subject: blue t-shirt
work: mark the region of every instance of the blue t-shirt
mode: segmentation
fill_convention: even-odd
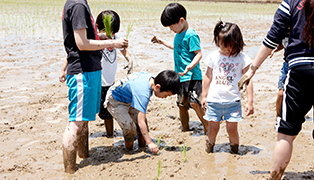
[[[144,113],[146,113],[147,108],[150,98],[152,95],[152,90],[149,83],[150,78],[153,76],[146,72],[141,72],[139,73],[134,73],[131,75],[127,77],[116,82],[110,89],[115,100],[118,101],[126,103],[131,103],[131,106],[140,111]]]
[[[194,29],[188,29],[188,30],[181,33],[177,33],[175,36],[173,44],[174,44],[174,62],[175,70],[177,73],[182,72],[184,72],[186,66],[190,64],[193,60],[195,56],[195,55],[194,51],[199,50],[201,49],[200,44],[200,39],[198,35],[196,33]],[[199,63],[197,65],[184,76],[180,76],[180,82],[183,82],[191,80],[202,80],[202,74]]]

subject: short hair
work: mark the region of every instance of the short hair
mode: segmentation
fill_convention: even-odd
[[[167,5],[163,11],[161,17],[161,22],[164,27],[165,27],[178,23],[181,17],[185,19],[186,19],[187,12],[186,10],[181,4],[177,3],[171,3]]]
[[[119,16],[115,11],[111,10],[107,10],[100,12],[98,16],[97,15],[96,23],[98,26],[98,30],[100,31],[104,29],[105,27],[103,22],[103,18],[106,14],[107,15],[111,14],[111,27],[112,33],[117,33],[119,31],[120,25],[120,18]]]
[[[160,91],[161,92],[167,91],[171,91],[173,95],[176,94],[178,94],[180,89],[180,80],[179,76],[175,71],[171,70],[165,70],[161,72],[154,78],[154,82],[156,86],[158,84],[161,86]]]
[[[244,46],[245,46],[240,28],[234,23],[225,22],[219,21],[216,25],[214,29],[214,41],[217,47],[218,46],[219,48],[219,40],[222,40],[222,43],[225,47],[230,46],[232,50],[230,54],[230,56],[236,56],[242,51]]]

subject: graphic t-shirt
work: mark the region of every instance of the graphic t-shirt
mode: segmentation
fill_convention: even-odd
[[[252,63],[252,61],[250,57],[242,52],[239,53],[239,55],[230,57],[219,54],[219,50],[216,50],[208,55],[204,60],[204,62],[208,67],[212,68],[212,80],[208,91],[207,100],[209,102],[229,102],[239,100],[241,99],[241,94],[238,88],[238,82],[242,76],[242,70],[246,67]]]
[[[86,72],[101,70],[101,50],[93,51],[80,51],[77,46],[74,37],[74,30],[78,30],[83,28],[86,29],[87,35],[87,39],[91,39],[98,40],[99,38],[95,26],[94,20],[92,16],[88,5],[86,0],[67,0],[64,6],[62,17],[63,34],[64,42],[64,46],[67,53],[67,62],[68,60],[67,74],[70,75]]]
[[[175,36],[173,44],[174,44],[174,62],[175,70],[177,73],[184,72],[185,69],[187,65],[189,65],[192,61],[194,59],[195,55],[194,51],[199,50],[201,49],[200,45],[200,41],[199,37],[194,30],[195,29],[188,29],[188,30],[181,33],[177,33]],[[183,77],[181,75],[180,78],[180,82],[183,82],[193,80],[202,80],[202,74],[199,63]]]
[[[110,88],[111,93],[112,91],[113,98],[117,101],[123,102],[126,103],[131,103],[131,106],[140,111],[144,113],[146,113],[147,108],[150,98],[152,95],[152,90],[150,86],[149,81],[152,76],[149,73],[145,72],[142,72],[138,73],[134,73],[125,78],[118,81],[111,87]]]
[[[117,62],[117,49],[115,48],[107,48],[103,49],[101,62],[102,66],[102,86],[109,86],[113,84],[115,80],[115,76],[117,68],[118,63]],[[118,33],[117,35],[116,33],[112,39],[119,39]]]

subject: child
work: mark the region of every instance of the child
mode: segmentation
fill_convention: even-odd
[[[161,22],[163,26],[168,27],[174,32],[176,33],[173,44],[158,37],[154,36],[151,41],[154,43],[162,44],[171,49],[173,49],[174,55],[174,62],[175,70],[180,76],[180,91],[177,97],[177,104],[179,108],[179,113],[183,131],[189,131],[189,117],[188,110],[191,106],[196,113],[202,123],[204,127],[204,132],[206,135],[207,129],[207,122],[203,118],[205,111],[201,108],[201,104],[200,98],[202,91],[202,74],[199,63],[202,57],[199,37],[193,29],[189,29],[188,21],[187,23],[186,18],[186,10],[181,4],[177,3],[169,3],[165,8],[162,13],[161,18]]]
[[[117,52],[115,48],[105,48],[102,53],[102,83],[101,98],[101,102],[100,111],[98,115],[100,118],[104,120],[107,136],[113,136],[113,119],[111,115],[108,111],[103,105],[108,90],[110,86],[114,83],[116,70],[117,70]],[[112,39],[119,39],[118,33],[120,26],[120,17],[115,11],[111,10],[105,10],[100,13],[97,17],[96,22],[97,27],[99,32],[104,34],[100,34],[100,39],[108,39],[103,32],[105,27],[103,21],[104,16],[111,14],[111,22],[112,36],[111,34]],[[129,63],[125,68],[127,68],[127,74],[131,74],[133,69],[133,62],[127,49],[128,48],[123,48],[125,49],[120,50],[125,58]]]
[[[242,52],[244,44],[241,32],[238,26],[233,23],[225,23],[221,21],[216,24],[214,31],[214,42],[219,49],[211,53],[204,59],[204,63],[208,66],[204,78],[202,101],[202,106],[207,109],[204,118],[209,121],[208,132],[208,137],[206,137],[206,152],[210,153],[213,152],[216,138],[220,125],[220,121],[225,120],[231,148],[231,153],[238,153],[239,137],[237,128],[238,122],[242,120],[241,101],[241,94],[238,88],[237,83],[241,76],[250,68],[251,60],[247,55]],[[251,80],[247,87],[247,95],[248,101],[245,108],[246,116],[250,115],[254,113],[253,106],[253,85]]]
[[[153,143],[148,133],[148,129],[146,117],[146,112],[149,101],[153,93],[154,93],[156,97],[165,98],[171,95],[177,94],[179,92],[180,84],[179,77],[177,73],[173,71],[169,70],[164,70],[158,74],[155,78],[147,72],[134,73],[134,74],[128,76],[128,77],[116,82],[108,91],[104,105],[109,111],[116,120],[123,131],[123,134],[125,142],[125,146],[127,150],[132,150],[134,141],[137,134],[138,138],[139,147],[145,147],[145,142],[147,143],[148,147],[152,153],[157,153],[158,149],[157,145]]]
[[[99,40],[92,15],[87,0],[67,0],[64,6],[62,16],[62,20],[64,44],[67,55],[67,59],[62,68],[67,70],[67,74],[66,78],[69,89],[69,93],[68,97],[70,101],[68,108],[69,110],[69,120],[63,136],[63,159],[65,172],[70,173],[74,173],[76,170],[76,159],[77,153],[81,158],[85,158],[89,157],[88,138],[88,122],[96,120],[96,115],[99,111],[100,104],[101,76],[101,49],[110,47],[125,48],[129,45],[127,39],[111,40]],[[65,77],[64,76],[59,79],[64,81]]]

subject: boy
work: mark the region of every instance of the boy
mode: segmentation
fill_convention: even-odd
[[[89,157],[88,138],[88,121],[94,121],[99,110],[100,104],[101,76],[101,49],[109,47],[124,48],[128,47],[128,41],[125,39],[113,40],[99,40],[90,8],[86,0],[67,0],[64,6],[62,16],[62,20],[64,44],[67,55],[67,60],[62,68],[67,67],[67,76],[66,78],[69,89],[68,97],[70,101],[68,108],[69,110],[69,120],[63,136],[63,157],[65,172],[70,173],[74,173],[76,170],[76,155],[78,154],[80,158],[85,158]]]
[[[148,133],[146,114],[147,107],[151,96],[154,93],[156,97],[163,98],[179,93],[180,83],[179,76],[175,71],[169,70],[164,70],[158,74],[155,78],[146,72],[135,73],[115,83],[108,91],[104,105],[116,120],[123,131],[123,134],[125,142],[125,148],[128,150],[132,150],[135,137],[138,134],[138,139],[139,147],[145,147],[145,142],[147,143],[148,147],[152,153],[157,153],[158,149],[157,145],[153,143]]]
[[[105,101],[106,95],[109,88],[115,81],[115,76],[117,68],[117,52],[116,48],[107,48],[103,50],[102,57],[102,79],[101,102],[100,111],[98,115],[104,122],[107,134],[109,137],[113,135],[113,119],[111,115],[106,108],[104,108],[103,104]],[[112,39],[119,39],[118,33],[120,26],[120,17],[115,11],[111,10],[107,10],[100,12],[96,19],[96,24],[98,29],[100,33],[100,39],[108,39],[103,32],[105,28],[103,21],[104,15],[111,15],[111,22],[112,36],[111,34]],[[129,63],[125,68],[127,68],[127,74],[131,74],[133,69],[133,62],[127,48],[123,48],[125,49],[120,49],[120,51]]]
[[[154,43],[162,44],[167,47],[174,50],[174,62],[175,70],[180,76],[180,91],[177,96],[177,104],[179,108],[179,113],[183,131],[189,131],[189,117],[188,110],[191,106],[193,108],[204,127],[204,134],[208,133],[207,132],[208,122],[202,118],[205,114],[205,113],[201,106],[201,102],[200,99],[202,91],[202,74],[199,63],[202,57],[199,37],[193,29],[189,29],[188,21],[187,23],[186,18],[186,10],[181,4],[177,3],[169,3],[165,8],[162,13],[161,18],[161,22],[164,27],[169,27],[172,31],[176,33],[173,44],[169,42],[154,36],[151,41]]]

